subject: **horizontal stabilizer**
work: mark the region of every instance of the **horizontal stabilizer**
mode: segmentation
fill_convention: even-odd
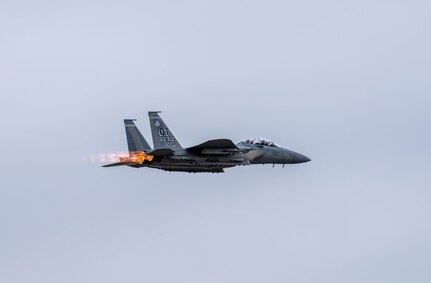
[[[149,155],[156,156],[170,156],[174,154],[174,151],[172,149],[168,148],[159,148],[157,149],[152,150],[146,153]]]
[[[101,167],[110,167],[121,166],[129,164],[128,162],[119,162],[115,163],[104,165]]]
[[[215,140],[210,140],[198,145],[188,148],[187,149],[187,150],[192,151],[199,151],[203,153],[210,154],[228,154],[233,153],[239,151],[238,147],[230,140],[228,139],[213,139]]]

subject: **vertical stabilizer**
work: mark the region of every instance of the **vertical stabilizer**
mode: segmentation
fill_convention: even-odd
[[[162,148],[169,148],[173,150],[183,149],[167,126],[164,122],[160,117],[158,113],[161,112],[148,112],[150,123],[153,141],[155,149]]]
[[[151,148],[136,126],[134,123],[135,119],[125,119],[124,121],[125,127],[128,146],[129,152],[139,152],[144,151],[146,152],[151,150]]]

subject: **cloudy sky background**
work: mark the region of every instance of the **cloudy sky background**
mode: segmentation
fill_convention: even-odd
[[[431,4],[427,1],[63,1],[2,1],[0,5],[0,155],[0,282],[430,282],[431,278],[431,179],[430,175],[431,141]],[[270,137],[281,145],[309,156],[313,162],[286,167],[253,166],[230,169],[224,174],[200,174],[168,173],[152,169],[100,168],[103,163],[83,161],[94,154],[125,151],[126,143],[122,118],[138,118],[137,125],[151,143],[147,114],[148,110],[162,110],[164,119],[183,146],[191,146],[212,138],[230,138],[235,141],[256,136]]]

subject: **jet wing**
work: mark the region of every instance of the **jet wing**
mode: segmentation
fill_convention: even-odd
[[[146,153],[147,155],[158,156],[170,156],[174,154],[174,151],[172,149],[168,148],[159,148],[150,151]]]
[[[231,140],[227,139],[213,139],[215,140],[210,140],[198,145],[188,148],[187,149],[188,151],[197,152],[202,154],[215,155],[226,155],[235,153],[239,151],[239,149]]]

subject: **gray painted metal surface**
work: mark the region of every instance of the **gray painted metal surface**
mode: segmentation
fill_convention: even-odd
[[[210,140],[198,145],[187,148],[182,147],[166,124],[159,115],[160,112],[150,111],[148,113],[154,146],[153,150],[137,128],[132,119],[124,119],[129,152],[129,157],[120,158],[120,162],[105,165],[102,167],[111,167],[124,165],[137,168],[144,167],[154,168],[169,171],[174,171],[194,173],[202,172],[217,173],[223,173],[224,169],[242,165],[265,164],[294,164],[307,162],[311,160],[304,155],[279,146],[267,139],[261,139],[255,138],[234,144],[230,139],[220,139]]]

